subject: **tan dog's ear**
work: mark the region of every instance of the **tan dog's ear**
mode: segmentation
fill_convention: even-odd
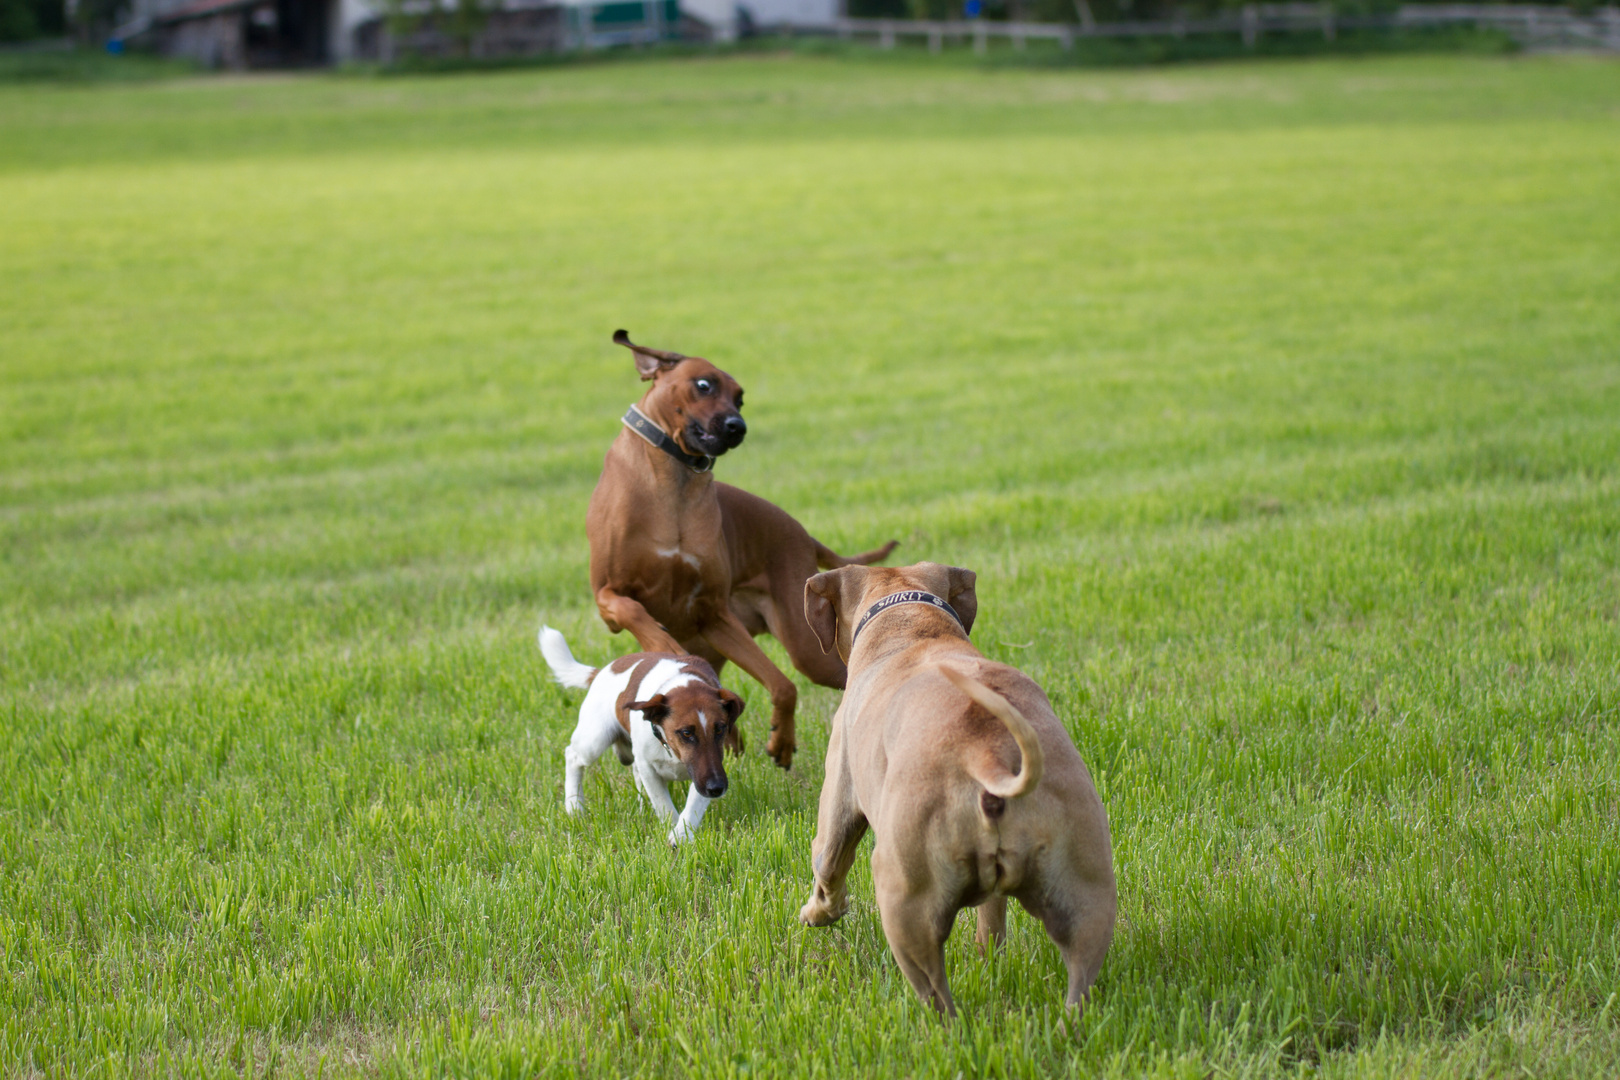
[[[806,617],[824,652],[833,653],[848,661],[840,645],[840,621],[846,630],[852,626],[850,606],[864,594],[866,579],[873,571],[868,566],[848,565],[812,576],[806,583],[805,608]]]
[[[948,567],[949,587],[945,598],[961,620],[965,632],[970,633],[977,614],[976,575],[974,571],[958,567]]]
[[[836,644],[837,615],[836,608],[839,592],[837,576],[842,570],[833,570],[818,574],[808,579],[805,586],[805,616],[824,653],[832,652]]]
[[[687,358],[682,354],[635,345],[629,338],[626,330],[618,329],[613,336],[614,342],[632,350],[637,371],[643,381],[652,380],[664,365],[672,366]]]
[[[745,703],[738,695],[726,688],[721,688],[718,693],[728,720],[733,723],[741,715],[745,707]]]

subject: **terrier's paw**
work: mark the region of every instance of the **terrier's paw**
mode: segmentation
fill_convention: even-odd
[[[682,843],[695,838],[695,833],[688,825],[684,819],[678,818],[668,835],[668,842],[673,847],[677,847]]]
[[[585,812],[585,805],[582,798],[576,797],[565,799],[565,812],[570,816],[579,816]]]

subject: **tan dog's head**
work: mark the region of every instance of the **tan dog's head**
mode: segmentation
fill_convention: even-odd
[[[744,708],[744,701],[730,690],[693,679],[686,683],[644,701],[629,704],[628,709],[639,710],[644,720],[652,725],[655,735],[687,769],[695,789],[709,799],[718,798],[727,791],[728,781],[722,758],[722,750],[727,736]]]
[[[616,331],[613,340],[633,351],[636,368],[642,380],[654,382],[639,405],[644,413],[667,432],[687,453],[714,458],[741,444],[748,428],[740,413],[743,402],[743,390],[733,378],[705,359],[632,344],[625,329]]]
[[[960,618],[964,631],[971,631],[977,612],[976,575],[972,570],[930,562],[905,567],[889,568],[852,565],[818,574],[807,580],[805,588],[805,615],[824,652],[835,650],[848,664],[856,625],[866,610],[884,596],[907,590],[922,590],[944,598]]]

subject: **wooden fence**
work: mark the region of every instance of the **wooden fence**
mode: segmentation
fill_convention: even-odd
[[[1024,49],[1028,41],[1055,41],[1067,51],[1080,39],[1095,38],[1187,37],[1192,35],[1239,34],[1246,46],[1255,47],[1264,34],[1272,32],[1318,32],[1331,41],[1341,29],[1386,29],[1473,26],[1501,30],[1529,48],[1582,48],[1620,51],[1620,7],[1608,6],[1582,16],[1568,8],[1545,5],[1404,5],[1393,13],[1366,15],[1339,14],[1331,3],[1251,3],[1232,14],[1213,17],[1127,22],[1048,23],[844,18],[836,21],[833,32],[843,39],[871,39],[886,50],[905,38],[924,41],[931,51],[940,51],[946,43],[970,43],[976,52],[985,53],[992,38],[1009,39],[1014,49]]]

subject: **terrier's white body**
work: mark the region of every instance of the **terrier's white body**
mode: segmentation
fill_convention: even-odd
[[[583,771],[612,746],[623,764],[631,766],[638,786],[661,818],[673,825],[667,837],[672,845],[694,836],[712,799],[701,793],[697,782],[692,783],[684,807],[678,815],[667,785],[672,781],[692,779],[689,767],[655,734],[655,724],[646,720],[641,710],[628,708],[628,704],[646,702],[685,687],[708,683],[714,679],[705,662],[694,657],[651,653],[629,654],[600,669],[577,662],[560,632],[542,624],[538,637],[539,647],[557,682],[564,687],[588,690],[580,708],[578,724],[565,751],[565,811],[576,816],[585,810],[582,791]],[[722,709],[697,709],[695,716],[707,736],[728,719]]]

